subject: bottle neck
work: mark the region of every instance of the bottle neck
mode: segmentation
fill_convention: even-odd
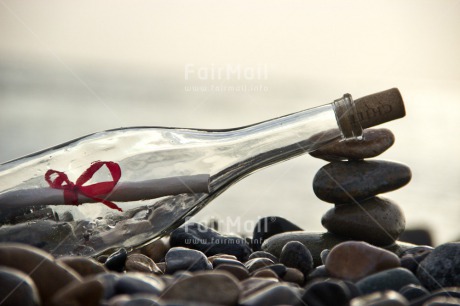
[[[214,186],[219,187],[235,179],[235,176],[244,176],[258,169],[302,154],[311,152],[326,144],[338,139],[359,139],[363,133],[356,115],[356,111],[352,97],[348,94],[332,103],[309,109],[242,128],[224,132],[224,141],[221,148],[225,151],[231,150],[233,159],[232,166],[221,171],[214,176]]]

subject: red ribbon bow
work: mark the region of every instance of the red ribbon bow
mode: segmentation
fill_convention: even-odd
[[[100,202],[113,209],[123,211],[117,205],[103,198],[99,198],[98,196],[110,194],[115,186],[118,182],[121,176],[121,168],[117,163],[111,162],[104,162],[98,161],[93,163],[88,169],[84,171],[76,181],[76,183],[71,182],[66,174],[63,172],[49,169],[45,174],[45,180],[47,181],[51,188],[60,189],[64,190],[64,200],[66,204],[73,205],[81,205],[78,201],[78,194],[81,194],[90,199]],[[105,164],[112,175],[113,181],[101,182],[86,186],[83,186],[86,182],[90,180],[95,173]],[[50,177],[54,174],[58,175],[53,181]]]

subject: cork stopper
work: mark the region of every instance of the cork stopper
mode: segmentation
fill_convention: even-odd
[[[397,88],[394,88],[366,96],[355,100],[356,113],[363,129],[378,125],[389,121],[401,118],[405,116],[405,110],[402,96]]]

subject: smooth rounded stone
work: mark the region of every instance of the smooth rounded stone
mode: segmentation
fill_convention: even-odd
[[[240,289],[238,282],[238,280],[229,273],[218,271],[213,271],[211,272],[198,272],[189,278],[181,279],[171,285],[164,290],[161,298],[164,300],[184,300],[194,302],[212,303],[226,305],[233,305],[237,303]]]
[[[423,304],[425,306],[456,306],[460,305],[460,298],[448,297],[435,297],[431,299],[430,299]]]
[[[403,287],[398,292],[402,295],[409,301],[415,300],[426,296],[429,295],[429,291],[427,290],[423,287],[419,285],[410,284]]]
[[[356,281],[374,273],[384,270],[399,267],[400,265],[400,259],[394,254],[381,248],[376,247],[365,242],[359,241],[346,241],[332,248],[326,260],[326,268],[331,275],[338,278],[352,281]]]
[[[256,272],[262,270],[267,270],[267,269],[272,271],[278,276],[276,277],[282,278],[286,273],[286,267],[282,264],[274,264],[264,267],[261,268],[255,271]]]
[[[316,282],[306,287],[305,291],[301,298],[303,303],[314,306],[326,305],[347,306],[352,297],[347,285],[343,281],[334,279],[328,279],[320,282]]]
[[[234,265],[239,266],[245,268],[244,264],[237,260],[230,259],[224,258],[217,258],[212,261],[213,268],[215,268],[222,264]]]
[[[385,161],[350,161],[348,162],[338,162],[330,163],[322,167],[316,174],[313,180],[313,188],[314,192],[318,198],[326,202],[338,204],[339,203],[352,203],[363,200],[378,194],[395,190],[407,184],[411,178],[411,169],[405,165],[393,162]]]
[[[405,228],[405,217],[403,212],[397,204],[390,200],[382,197],[373,197],[358,203],[353,203],[336,205],[324,214],[321,221],[323,226],[329,231],[336,234],[355,240],[362,240],[375,245],[384,246],[391,244],[398,238]]]
[[[241,282],[240,281],[241,290],[240,299],[244,298],[253,294],[271,285],[275,284],[279,282],[278,279],[274,278],[270,278],[260,277],[253,276],[253,277],[247,279]],[[272,272],[274,271],[269,271]]]
[[[275,235],[267,239],[262,245],[262,249],[272,254],[277,257],[280,257],[282,249],[288,242],[293,241],[298,241],[305,245],[310,252],[312,256],[315,267],[322,264],[320,256],[321,251],[325,249],[330,249],[336,245],[346,240],[346,239],[337,235],[330,233],[320,233],[304,232],[298,231],[300,232],[289,232]]]
[[[271,260],[275,263],[278,263],[279,261],[279,259],[270,253],[263,251],[256,251],[251,254],[248,259],[249,260],[256,258],[267,258]]]
[[[323,249],[325,250],[321,251],[320,255],[321,261],[324,265],[326,261],[326,259],[330,251],[329,249]]]
[[[354,298],[350,301],[350,306],[408,306],[409,304],[407,300],[403,296],[398,293],[394,291],[384,291],[382,292],[377,292]]]
[[[107,272],[107,269],[100,263],[92,258],[88,257],[78,256],[64,256],[66,257],[61,257],[56,260],[58,262],[63,263],[71,268],[76,271],[79,275],[83,277]]]
[[[224,254],[216,254],[218,255],[213,255],[208,257],[208,259],[212,264],[215,259],[219,259],[221,258],[226,259],[237,260],[236,256],[232,255]]]
[[[142,247],[140,250],[141,253],[151,258],[154,262],[158,262],[163,261],[166,254],[169,249],[169,246],[167,242],[162,238],[154,241]]]
[[[259,219],[254,228],[253,233],[252,243],[252,247],[254,251],[260,251],[262,245],[265,240],[277,234],[288,232],[297,231],[303,231],[303,229],[289,221],[281,217],[277,216],[272,216]]]
[[[294,305],[298,303],[300,298],[299,292],[294,288],[290,286],[283,284],[273,284],[244,298],[240,300],[239,305],[244,306],[257,306],[262,305],[266,306],[277,305]]]
[[[129,255],[126,261],[125,266],[127,271],[133,271],[150,273],[159,274],[163,274],[163,273],[157,266],[153,260],[145,255],[141,254],[133,254]]]
[[[435,248],[420,264],[417,270],[417,276],[425,287],[429,290],[434,290],[443,287],[460,286],[460,242],[452,242],[443,244]]]
[[[130,272],[118,278],[114,286],[116,294],[129,294],[146,293],[155,295],[159,295],[164,288],[165,287],[163,281],[158,277],[151,275],[140,273]]]
[[[320,278],[326,278],[330,277],[330,273],[327,270],[324,264],[320,266],[317,266],[307,277],[306,275],[306,280],[312,280]]]
[[[357,282],[356,285],[361,291],[364,294],[372,293],[376,291],[380,291],[389,290],[399,291],[403,287],[410,284],[420,285],[420,281],[416,278],[414,274],[408,270],[403,268],[395,268],[376,273],[366,277]]]
[[[460,287],[448,287],[444,288],[432,291],[428,296],[426,296],[413,300],[410,305],[413,306],[424,306],[427,301],[436,297],[447,297],[460,298]]]
[[[401,241],[412,243],[418,245],[432,246],[433,244],[433,240],[431,232],[427,229],[423,228],[412,228],[410,229],[406,229],[401,235],[399,239]]]
[[[42,303],[45,303],[61,288],[72,282],[81,282],[81,279],[77,272],[64,264],[56,262],[51,255],[41,250],[34,247],[22,244],[10,243],[0,244],[0,266],[4,266],[19,270],[29,275],[34,282],[38,290]]]
[[[166,274],[172,274],[177,271],[184,270],[193,271],[208,270],[212,270],[212,265],[208,260],[204,253],[197,250],[194,250],[182,247],[172,247],[168,252],[165,257],[166,267]]]
[[[104,254],[99,256],[98,255],[97,260],[98,262],[104,264],[108,258],[110,256],[106,254]]]
[[[24,306],[37,306],[41,304],[37,288],[32,279],[26,274],[19,270],[0,266],[0,304],[3,306],[15,306],[19,305]]]
[[[249,272],[253,272],[261,268],[269,266],[274,264],[274,262],[267,258],[255,258],[245,262],[244,265],[248,270]]]
[[[283,281],[288,282],[294,283],[300,285],[298,286],[302,286],[304,283],[305,278],[303,273],[299,270],[294,268],[287,268],[286,271],[285,275],[282,278]]]
[[[125,269],[125,263],[127,259],[127,250],[124,248],[120,248],[109,256],[105,262],[104,264],[107,269],[111,271],[119,272],[123,272]]]
[[[239,280],[241,281],[246,279],[250,277],[248,270],[244,267],[239,266],[235,265],[223,264],[219,264],[214,270],[218,271],[220,270],[228,272],[234,276]]]
[[[50,220],[40,220],[32,222],[27,222],[13,226],[7,225],[2,225],[0,228],[0,242],[5,243],[22,243],[39,248],[44,251],[56,254],[63,254],[68,253],[73,250],[78,243],[71,225],[64,222],[58,222]],[[65,239],[65,243],[61,242]]]
[[[416,247],[408,250],[402,253],[400,258],[401,266],[402,267],[406,268],[415,274],[417,273],[417,270],[420,263],[432,252],[433,248],[431,247],[426,247],[422,246],[420,247]]]
[[[159,262],[155,264],[157,265],[155,266],[157,266],[161,273],[157,273],[160,274],[164,274],[166,271],[166,263],[164,262]]]
[[[136,294],[134,295],[119,295],[115,297],[109,301],[107,306],[158,306],[162,305],[158,302],[158,296],[154,295],[142,294]]]
[[[104,289],[103,292],[103,298],[104,300],[108,300],[113,297],[116,293],[115,289],[115,285],[119,278],[121,274],[110,272],[106,273],[94,275],[90,277],[87,278],[90,279],[94,279],[98,281],[102,284]]]
[[[286,243],[282,249],[279,259],[281,263],[285,265],[286,267],[295,268],[301,271],[304,275],[308,275],[313,269],[314,264],[312,256],[310,252],[306,246],[298,241],[291,241]]]
[[[279,279],[279,277],[277,274],[277,273],[270,269],[262,268],[258,270],[251,273],[250,275],[254,277],[263,278],[270,278]]]
[[[395,138],[392,132],[387,129],[384,128],[380,129],[367,129],[363,130],[363,140],[336,141],[321,147],[315,151],[311,152],[310,155],[314,157],[328,161],[357,160],[375,157],[383,153],[394,144]]]
[[[59,290],[52,298],[50,304],[56,306],[68,305],[83,306],[98,306],[104,294],[104,287],[102,283],[96,279],[90,279],[79,282],[71,283],[64,287]]]
[[[224,236],[214,230],[195,222],[189,222],[171,232],[170,241],[171,247],[185,247],[201,251],[208,256],[219,254],[228,254],[236,256],[238,260],[243,261],[247,260],[252,251],[245,239],[235,236]]]
[[[394,241],[396,242],[392,244],[387,246],[381,246],[381,248],[382,248],[391,252],[392,252],[398,256],[401,257],[402,254],[408,250],[416,247],[419,247],[413,244],[399,241]]]

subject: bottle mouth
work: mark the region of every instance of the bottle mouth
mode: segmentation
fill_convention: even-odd
[[[363,130],[358,117],[356,106],[353,99],[351,95],[347,93],[341,98],[336,100],[332,103],[337,121],[342,135],[342,140],[362,140]]]

